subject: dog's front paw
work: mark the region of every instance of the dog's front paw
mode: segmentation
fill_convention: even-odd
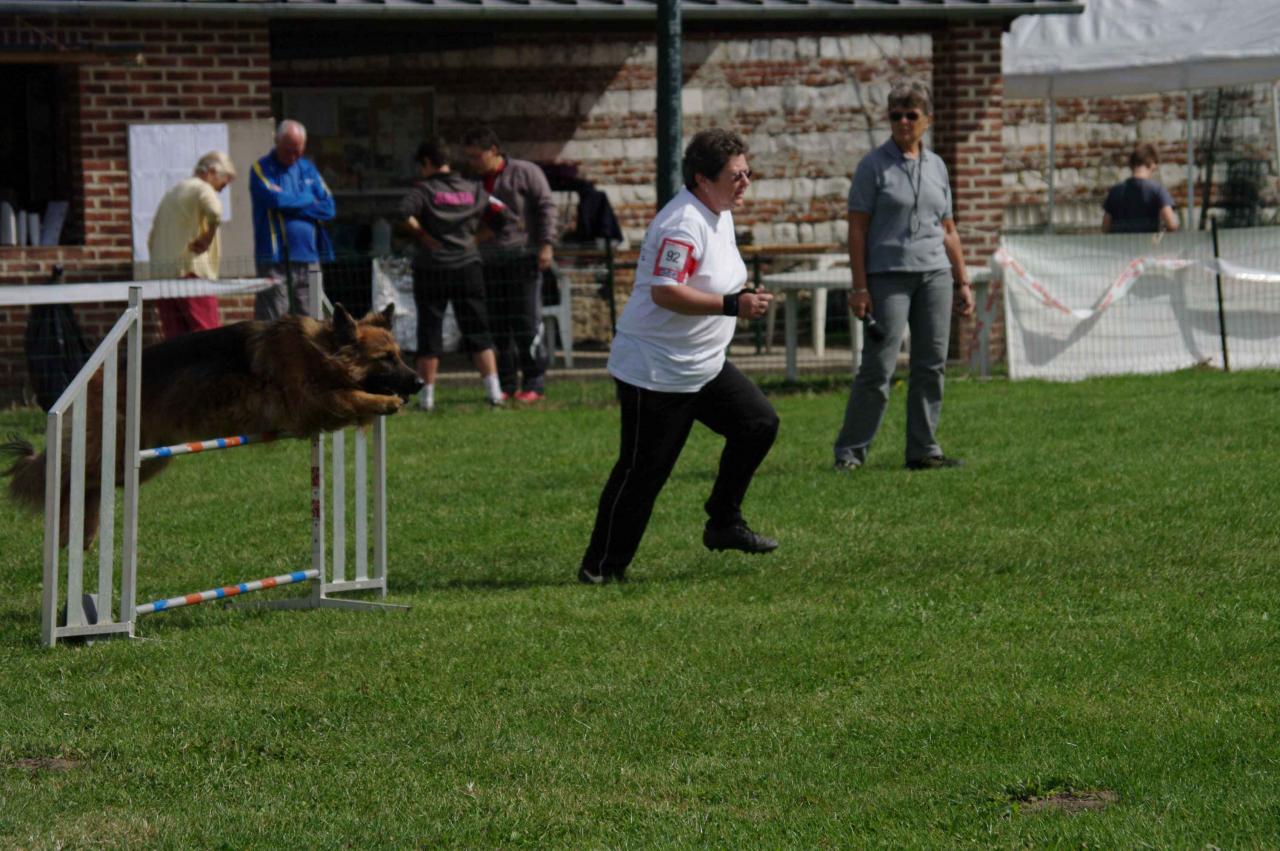
[[[384,415],[391,415],[400,411],[404,406],[404,402],[399,396],[384,396],[379,398],[380,402],[379,414]]]

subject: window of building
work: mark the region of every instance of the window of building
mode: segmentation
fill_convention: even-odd
[[[13,210],[37,214],[45,220],[52,204],[73,202],[73,161],[70,142],[73,104],[70,94],[76,67],[61,65],[4,65],[4,85],[0,87],[0,112],[5,118],[0,124],[0,201],[7,202]],[[57,242],[65,244],[81,241],[81,235],[73,230],[75,217],[67,213]]]

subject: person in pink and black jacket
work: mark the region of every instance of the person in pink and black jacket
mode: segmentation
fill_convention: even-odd
[[[485,300],[485,280],[476,238],[483,225],[497,231],[511,225],[513,217],[509,208],[486,191],[480,182],[454,172],[449,165],[450,148],[446,141],[438,137],[422,142],[416,155],[420,179],[400,203],[399,217],[420,246],[414,266],[414,296],[418,314],[417,368],[425,383],[419,405],[424,410],[434,410],[434,386],[443,345],[443,319],[450,302],[463,335],[463,342],[482,378],[490,405],[503,404]]]

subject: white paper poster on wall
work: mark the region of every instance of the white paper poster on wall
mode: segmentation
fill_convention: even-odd
[[[213,150],[229,151],[228,127],[225,123],[171,124],[134,124],[129,126],[129,155],[131,216],[135,262],[149,261],[147,240],[154,214],[162,197],[172,186],[191,175],[200,157]],[[232,219],[230,188],[220,192],[224,223]]]

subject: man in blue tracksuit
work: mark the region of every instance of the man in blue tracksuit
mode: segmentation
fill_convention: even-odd
[[[254,314],[256,319],[271,320],[289,313],[310,314],[310,281],[320,282],[320,262],[334,259],[332,246],[321,223],[332,219],[336,213],[333,196],[313,164],[302,157],[306,141],[306,131],[302,124],[293,120],[284,120],[279,126],[274,150],[254,163],[249,177],[254,223],[255,257],[258,276],[275,278],[279,284],[257,293]]]

